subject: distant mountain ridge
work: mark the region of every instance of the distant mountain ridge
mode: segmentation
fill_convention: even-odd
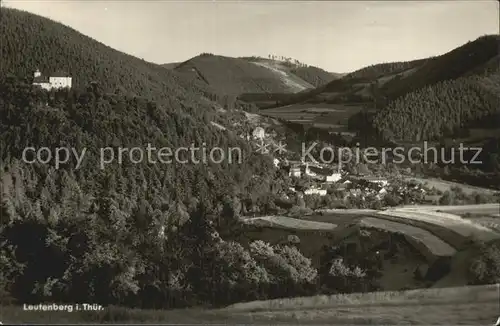
[[[443,81],[457,78],[468,75],[480,73],[479,69],[494,69],[498,61],[499,35],[486,35],[465,44],[442,55],[406,62],[384,63],[372,65],[347,74],[326,84],[299,94],[290,95],[287,99],[280,101],[280,105],[289,105],[299,103],[324,103],[373,102],[375,87],[378,93],[377,97],[384,98],[385,103],[409,92]]]
[[[248,93],[296,93],[307,89],[311,89],[329,82],[340,76],[330,73],[317,67],[296,65],[290,62],[254,57],[235,58],[205,53],[180,63],[163,64],[165,68],[191,75],[195,79],[201,81],[221,94],[237,96]]]

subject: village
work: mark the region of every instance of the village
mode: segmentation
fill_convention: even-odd
[[[412,170],[408,168],[399,168],[388,169],[380,164],[370,164],[360,163],[341,166],[337,163],[329,164],[288,159],[286,155],[273,155],[273,161],[275,168],[290,178],[292,185],[280,195],[286,200],[297,198],[306,199],[305,203],[311,202],[310,198],[315,198],[313,207],[305,206],[312,209],[325,208],[364,208],[379,209],[404,204],[408,205],[419,204],[438,205],[450,195],[440,191],[425,184],[412,179]],[[251,139],[255,142],[275,143],[275,131],[267,131],[261,126],[254,128],[250,138],[248,134],[246,139]]]

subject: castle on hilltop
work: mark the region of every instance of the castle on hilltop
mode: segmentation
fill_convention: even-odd
[[[62,71],[58,71],[48,77],[42,76],[41,72],[37,69],[34,73],[34,77],[33,82],[34,85],[38,85],[44,89],[49,90],[53,89],[68,88],[72,88],[72,77],[68,76],[68,74]]]

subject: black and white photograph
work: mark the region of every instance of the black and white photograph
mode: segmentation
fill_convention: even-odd
[[[500,6],[497,0],[418,1],[44,0],[0,0],[0,324],[299,325],[500,325]]]

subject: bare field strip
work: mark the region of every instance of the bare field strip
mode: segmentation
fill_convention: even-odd
[[[264,216],[262,217],[257,217],[244,220],[245,223],[251,225],[271,227],[279,227],[288,229],[305,230],[315,230],[320,231],[329,230],[333,230],[337,228],[337,225],[335,224],[323,222],[319,222],[308,220],[297,219],[283,216]]]
[[[500,203],[490,203],[488,204],[459,205],[409,205],[397,207],[398,210],[402,210],[423,211],[421,210],[430,211],[452,212],[454,213],[477,213],[496,214],[500,213]]]
[[[457,253],[455,249],[447,243],[433,234],[423,229],[402,223],[370,217],[361,219],[358,223],[360,227],[374,228],[384,230],[395,233],[403,234],[408,239],[412,242],[417,242],[418,247],[429,261],[431,261],[438,257],[450,257]]]
[[[433,187],[443,192],[448,191],[453,187],[458,187],[462,189],[466,194],[471,194],[475,192],[492,194],[500,192],[496,190],[485,188],[477,187],[460,183],[432,178],[405,177],[408,180],[415,180],[422,183],[427,183],[429,187]]]
[[[414,210],[421,211],[419,210],[432,211],[450,212],[457,213],[455,212],[466,213],[491,213],[495,214],[500,212],[500,203],[490,203],[486,204],[481,204],[459,205],[408,205],[397,207],[398,210]]]
[[[500,234],[486,227],[482,226],[460,217],[460,216],[436,212],[430,211],[414,211],[393,209],[395,210],[388,210],[379,212],[378,215],[383,215],[392,216],[425,222],[446,228],[447,228],[466,238],[469,237],[484,241],[488,241],[500,238]]]
[[[346,110],[345,108],[339,109],[341,108],[325,107],[311,107],[307,109],[307,112],[314,113],[328,113],[333,112],[331,113],[338,112],[345,112]]]

